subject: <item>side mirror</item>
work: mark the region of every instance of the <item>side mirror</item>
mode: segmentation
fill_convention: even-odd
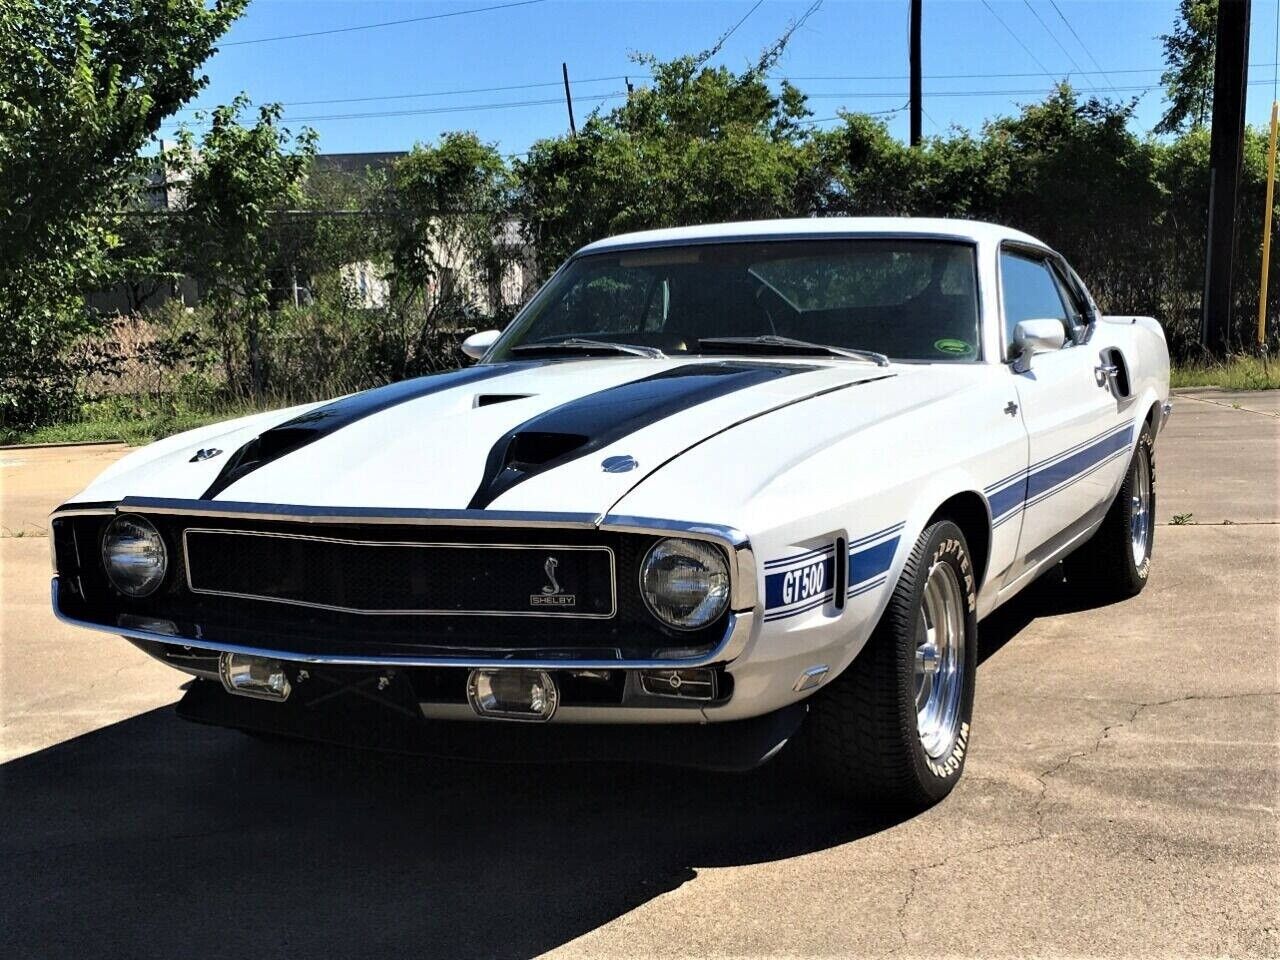
[[[1035,354],[1059,351],[1065,343],[1065,331],[1062,321],[1055,319],[1033,319],[1019,322],[1015,327],[1013,337],[1012,350],[1014,357],[1014,370],[1019,373],[1025,373],[1031,369],[1031,359]]]
[[[473,360],[479,360],[486,354],[499,337],[501,332],[495,328],[474,333],[465,339],[460,346],[462,353]]]

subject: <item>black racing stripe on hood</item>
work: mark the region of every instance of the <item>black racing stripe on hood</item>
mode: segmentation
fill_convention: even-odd
[[[245,476],[351,424],[400,404],[456,387],[492,378],[530,364],[481,365],[395,383],[349,396],[317,408],[267,430],[243,445],[231,456],[201,499],[211,499]]]
[[[482,509],[520,482],[588,454],[671,415],[722,396],[783,377],[816,369],[809,365],[769,363],[719,362],[684,365],[655,375],[608,388],[559,405],[523,423],[501,437],[490,450],[480,485],[467,508]]]

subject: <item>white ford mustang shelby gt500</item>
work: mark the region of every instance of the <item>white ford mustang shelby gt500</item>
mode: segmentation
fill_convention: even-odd
[[[170,437],[120,460],[53,516],[54,606],[63,620],[118,634],[194,678],[178,710],[184,717],[255,732],[466,756],[641,759],[729,768],[750,768],[795,739],[797,756],[850,796],[916,808],[945,796],[959,776],[969,744],[980,620],[1062,559],[1075,590],[1110,599],[1138,593],[1148,577],[1154,525],[1154,441],[1168,414],[1168,355],[1160,326],[1150,318],[1101,316],[1081,281],[1059,255],[1028,235],[988,224],[941,220],[829,219],[718,225],[617,236],[579,250],[504,330],[472,335],[463,348],[479,364],[317,404],[262,414]],[[548,725],[475,723],[483,719],[551,721]]]

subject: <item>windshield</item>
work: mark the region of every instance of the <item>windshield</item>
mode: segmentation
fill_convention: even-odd
[[[786,338],[853,350],[874,351],[899,360],[962,361],[978,359],[979,327],[974,246],[962,242],[898,239],[853,239],[729,243],[643,249],[584,256],[571,261],[516,320],[490,359],[528,356],[541,346],[575,339],[656,348],[668,354],[726,353],[725,344],[712,343],[719,338]],[[769,342],[751,344],[749,353],[769,352]]]

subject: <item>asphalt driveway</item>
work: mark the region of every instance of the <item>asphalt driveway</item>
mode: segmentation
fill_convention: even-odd
[[[172,716],[182,678],[121,641],[59,625],[49,613],[45,514],[122,451],[108,447],[0,450],[0,956],[18,957],[427,956],[455,957],[600,956],[1280,955],[1280,820],[1277,815],[1280,697],[1280,394],[1200,392],[1178,396],[1174,418],[1157,446],[1159,527],[1153,580],[1141,597],[1115,606],[1082,609],[1066,586],[1049,578],[984,624],[973,741],[965,777],[949,800],[908,822],[876,822],[809,792],[781,768],[725,777],[626,767],[489,767],[391,758],[253,741],[234,732],[190,726]]]

